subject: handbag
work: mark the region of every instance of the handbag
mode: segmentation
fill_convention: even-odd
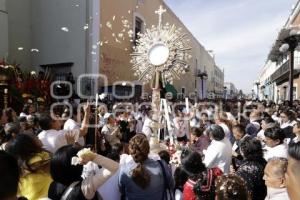
[[[174,195],[174,193],[171,188],[168,180],[167,179],[166,172],[163,164],[161,160],[158,160],[158,162],[162,170],[163,177],[164,181],[165,191],[164,190],[163,200],[175,200]]]

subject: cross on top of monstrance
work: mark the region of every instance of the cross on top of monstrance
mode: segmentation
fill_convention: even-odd
[[[164,10],[162,5],[160,5],[159,9],[155,11],[156,12],[154,13],[159,15],[159,24],[158,25],[160,29],[161,27],[162,20],[162,16],[166,11],[166,10],[165,8]]]

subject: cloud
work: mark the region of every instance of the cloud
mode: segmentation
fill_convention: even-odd
[[[225,68],[225,81],[231,81],[240,88],[246,91],[250,91],[254,80],[258,78],[259,72],[265,62],[272,45],[276,39],[278,32],[286,21],[291,11],[292,5],[296,3],[296,0],[263,0],[259,1],[249,0],[228,0],[224,1],[218,0],[212,0],[208,1],[202,0],[166,0],[166,2],[205,48],[213,50],[216,55],[216,62],[221,68]],[[243,74],[247,76],[240,76]]]

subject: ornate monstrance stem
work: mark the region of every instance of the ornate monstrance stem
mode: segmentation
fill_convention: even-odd
[[[155,73],[155,77],[154,82],[155,84],[152,89],[152,105],[151,103],[153,114],[152,118],[155,122],[159,122],[159,115],[160,109],[159,111],[160,105],[160,84],[159,86],[160,76],[161,76],[159,71],[156,71]],[[155,131],[156,133],[156,130]]]

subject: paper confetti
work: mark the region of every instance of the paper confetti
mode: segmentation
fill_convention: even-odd
[[[109,20],[106,24],[107,27],[111,29],[112,29],[112,25],[110,21]]]
[[[32,51],[30,52],[39,52],[39,50],[34,48],[30,50]]]
[[[66,27],[62,27],[61,30],[65,32],[69,32],[69,29]]]

